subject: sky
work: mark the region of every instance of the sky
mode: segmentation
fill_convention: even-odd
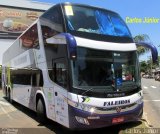
[[[160,7],[159,9],[160,1],[158,0],[115,0],[85,0],[81,1],[71,0],[36,0],[36,1],[54,4],[64,2],[80,3],[85,4],[96,6],[111,10],[116,12],[122,17],[125,22],[127,22],[127,25],[129,28],[133,37],[140,34],[147,34],[150,38],[150,40],[157,48],[160,56],[160,47],[158,47],[160,44]],[[152,18],[157,19],[157,22],[143,23],[142,23],[144,19],[146,18],[154,19]],[[135,22],[129,23],[128,20],[133,19],[135,19],[134,18],[143,20],[142,21],[142,22],[136,23]],[[148,53],[143,56],[140,57],[140,60],[147,60],[148,57],[149,59],[150,53]],[[126,18],[130,18],[130,19],[126,19]]]

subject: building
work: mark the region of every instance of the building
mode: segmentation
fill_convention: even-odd
[[[2,57],[3,53],[15,40],[27,27],[31,24],[46,10],[53,6],[52,4],[39,2],[34,1],[30,0],[0,0],[0,66],[2,63]]]

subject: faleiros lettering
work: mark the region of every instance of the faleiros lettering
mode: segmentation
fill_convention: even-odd
[[[130,100],[120,100],[118,101],[112,101],[104,102],[104,106],[114,106],[124,104],[129,104],[130,102]]]

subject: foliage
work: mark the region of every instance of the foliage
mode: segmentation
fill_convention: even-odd
[[[149,65],[146,61],[142,61],[140,64],[141,68],[140,67],[140,71],[146,73],[149,69],[150,66]]]
[[[149,60],[140,62],[140,67],[141,65],[140,70],[140,71],[145,73],[150,72],[151,68],[154,69],[158,68],[160,66],[157,64],[153,64],[152,59],[151,61],[151,57]],[[158,56],[159,62],[160,60],[160,56]]]
[[[134,41],[137,42],[142,41],[140,42],[145,41],[149,41],[150,39],[148,35],[146,34],[138,34],[140,35],[136,35],[134,38]]]
[[[138,34],[140,35],[136,35],[134,38],[134,41],[137,42],[150,42],[150,39],[148,35],[146,34]],[[149,49],[141,46],[140,45],[137,49],[139,55],[143,55],[145,53],[149,51]]]

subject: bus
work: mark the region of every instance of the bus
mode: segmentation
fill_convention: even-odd
[[[40,122],[44,122],[46,118],[50,119],[70,129],[87,129],[100,128],[117,124],[140,120],[143,113],[143,92],[142,92],[137,49],[138,43],[135,43],[128,28],[125,23],[119,15],[112,11],[87,5],[68,3],[60,3],[50,8],[35,21],[28,29],[24,31],[6,51],[3,55],[2,68],[2,86],[4,94],[10,102],[15,101],[36,112]],[[157,51],[153,45],[148,45],[151,49],[153,53],[153,60],[157,61]],[[146,43],[142,43],[138,45],[143,45]]]

